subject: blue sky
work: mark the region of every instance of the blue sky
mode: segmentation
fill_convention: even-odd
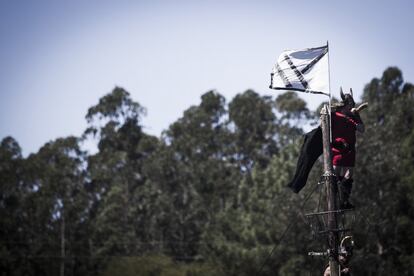
[[[25,155],[36,151],[45,143],[59,137],[82,134],[86,127],[85,116],[88,108],[116,86],[121,86],[131,93],[132,98],[147,108],[148,112],[142,123],[146,132],[158,136],[191,105],[198,104],[203,93],[215,89],[229,101],[238,93],[250,88],[263,95],[278,95],[268,88],[271,68],[282,50],[321,46],[329,39],[332,94],[337,95],[340,84],[346,89],[352,87],[357,96],[361,95],[363,87],[374,77],[380,77],[387,66],[399,66],[407,82],[414,82],[412,20],[414,4],[409,1],[268,1],[55,1],[22,1],[0,0],[0,61],[0,139],[10,135],[17,139]],[[319,96],[300,94],[312,109],[325,99]]]

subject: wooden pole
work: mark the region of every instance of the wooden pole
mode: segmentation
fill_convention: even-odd
[[[328,233],[329,253],[329,263],[331,276],[338,276],[340,275],[338,259],[338,255],[339,241],[337,229],[338,229],[337,217],[336,209],[337,211],[337,186],[334,182],[334,178],[332,162],[332,156],[330,144],[330,118],[329,109],[326,104],[321,111],[321,125],[322,129],[323,151],[324,175],[327,198],[327,209],[328,213],[327,215]]]

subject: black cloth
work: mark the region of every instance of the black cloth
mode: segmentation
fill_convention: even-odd
[[[322,138],[322,131],[320,126],[310,131],[304,135],[304,141],[302,146],[297,164],[296,171],[293,179],[287,186],[293,190],[293,192],[297,193],[305,186],[310,172],[314,164],[319,157],[323,153]]]

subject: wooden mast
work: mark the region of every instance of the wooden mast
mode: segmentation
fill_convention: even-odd
[[[324,175],[327,199],[327,209],[328,213],[327,216],[329,255],[330,276],[340,276],[340,269],[338,261],[338,252],[339,244],[337,214],[337,186],[334,182],[334,176],[332,162],[332,156],[330,144],[330,117],[328,105],[324,105],[321,111],[322,143],[323,141],[323,153]]]

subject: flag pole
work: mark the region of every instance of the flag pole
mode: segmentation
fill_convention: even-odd
[[[332,161],[332,154],[331,149],[332,137],[331,102],[332,98],[330,80],[329,41],[327,41],[328,59],[328,71],[329,93],[329,110],[326,111],[325,118],[322,114],[321,119],[323,138],[323,149],[324,169],[325,183],[327,195],[327,204],[328,214],[327,221],[329,233],[328,241],[330,254],[329,258],[330,276],[341,276],[340,265],[338,261],[338,250],[339,240],[337,229],[338,228],[337,221],[337,200],[336,202],[337,194],[337,187],[334,182],[334,173]],[[329,134],[325,131],[329,127]],[[328,118],[329,123],[325,122]],[[329,135],[329,137],[325,136]]]
[[[327,45],[328,63],[328,75],[329,93],[329,111],[328,118],[329,116],[330,133],[329,131],[330,139],[331,144],[332,142],[332,128],[331,111],[331,102],[332,98],[331,89],[330,72],[330,65],[329,42],[327,39]]]

